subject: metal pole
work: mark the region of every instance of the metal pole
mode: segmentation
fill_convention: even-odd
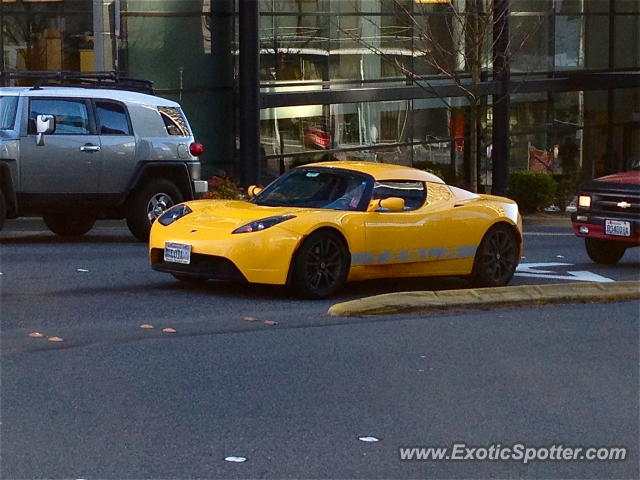
[[[500,92],[498,96],[494,96],[493,108],[492,155],[492,193],[498,195],[505,195],[507,190],[509,162],[509,107],[510,103],[509,94],[510,70],[508,51],[509,39],[509,0],[493,0],[493,20],[494,24],[493,41],[494,47],[493,56],[494,78],[500,85]]]
[[[260,64],[259,27],[259,6],[257,0],[241,0],[239,4],[239,38],[240,42],[239,65],[239,91],[240,129],[239,133],[240,141],[240,180],[243,185],[260,184],[261,177],[260,166]]]

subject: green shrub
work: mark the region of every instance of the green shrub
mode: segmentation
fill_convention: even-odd
[[[555,199],[555,195],[557,186],[556,182],[551,175],[542,172],[528,171],[513,172],[509,177],[508,186],[508,196],[517,202],[521,211],[525,213],[532,213],[540,210],[540,209],[553,203]]]
[[[208,180],[208,191],[201,197],[204,199],[239,199],[243,196],[243,191],[229,175],[224,172],[222,172]]]

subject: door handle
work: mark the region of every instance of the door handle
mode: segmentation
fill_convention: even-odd
[[[80,146],[80,151],[85,152],[96,152],[100,151],[100,146],[91,144],[85,144],[87,145]]]

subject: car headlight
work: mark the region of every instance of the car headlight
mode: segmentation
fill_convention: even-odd
[[[583,208],[590,208],[591,204],[591,196],[587,195],[579,195],[578,201],[578,205]]]
[[[264,230],[278,224],[290,219],[295,218],[295,215],[281,215],[279,216],[275,216],[269,217],[249,223],[238,228],[233,231],[232,234],[243,233],[247,233],[259,231]]]
[[[187,215],[193,211],[186,205],[177,205],[164,212],[158,219],[159,223],[165,226],[167,226],[171,224],[177,220]]]

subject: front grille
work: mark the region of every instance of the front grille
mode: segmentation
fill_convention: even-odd
[[[247,280],[244,276],[235,265],[235,264],[228,259],[223,257],[192,253],[190,259],[190,264],[186,265],[172,262],[164,262],[164,249],[152,249],[150,256],[153,269],[160,271],[176,274],[185,274],[215,279],[228,280]]]
[[[622,194],[617,193],[613,194],[603,193],[594,193],[592,196],[592,212],[599,212],[607,214],[611,213],[612,214],[628,216],[640,216],[640,195]]]

